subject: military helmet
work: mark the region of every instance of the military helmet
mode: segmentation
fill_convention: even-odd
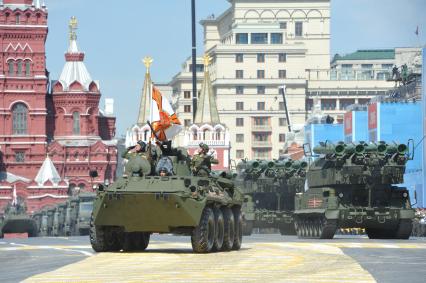
[[[199,146],[200,148],[206,151],[210,150],[209,149],[209,146],[208,145],[204,143],[200,143]]]
[[[141,150],[144,151],[146,147],[146,143],[144,141],[140,140],[136,143],[141,146]]]

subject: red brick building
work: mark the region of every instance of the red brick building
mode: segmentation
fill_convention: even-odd
[[[94,182],[113,181],[116,167],[117,153],[116,141],[113,139],[115,134],[115,118],[110,111],[100,111],[99,104],[101,95],[99,82],[93,80],[84,63],[84,53],[78,49],[76,33],[77,23],[74,17],[70,24],[70,45],[65,57],[66,62],[59,80],[50,83],[46,66],[46,55],[45,44],[48,32],[47,20],[48,14],[46,7],[39,5],[40,1],[26,0],[3,0],[0,10],[0,193],[0,213],[10,200],[15,188],[19,199],[25,200],[30,212],[35,211],[44,206],[64,201],[68,194],[75,194],[79,189],[92,190],[92,181],[89,176],[89,170],[98,170],[99,176]]]

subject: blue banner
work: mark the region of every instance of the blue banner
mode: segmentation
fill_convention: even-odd
[[[425,80],[426,72],[426,48],[423,48],[422,53],[422,98],[423,108],[422,106],[423,111],[422,115],[423,119],[423,137],[425,137],[426,135],[426,78]],[[424,208],[426,205],[425,187],[426,183],[426,155],[425,157],[426,151],[426,142],[423,141],[423,163],[422,161],[423,186],[420,192],[417,192],[417,196],[419,204],[421,204]]]

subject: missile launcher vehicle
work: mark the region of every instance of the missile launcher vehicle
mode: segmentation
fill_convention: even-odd
[[[296,193],[302,191],[304,187],[307,163],[303,161],[284,160],[280,161],[253,160],[249,161],[242,161],[237,166],[237,175],[236,182],[237,186],[241,187],[245,196],[245,201],[242,208],[244,221],[243,235],[251,235],[254,228],[272,228],[279,229],[282,234],[295,234],[293,222],[294,198]]]
[[[210,175],[206,177],[194,176],[190,169],[190,161],[186,149],[180,148],[174,148],[170,146],[162,146],[162,155],[156,160],[149,161],[144,157],[138,155],[130,158],[125,169],[125,174],[107,187],[100,185],[97,190],[97,196],[94,202],[90,225],[90,239],[92,247],[96,252],[117,251],[141,251],[147,248],[151,233],[170,233],[191,236],[192,250],[197,253],[207,253],[213,251],[220,251],[239,250],[242,242],[242,221],[241,208],[243,201],[243,195],[230,178],[229,174],[224,173],[217,176]],[[167,174],[160,173],[166,167]],[[92,172],[92,176],[96,176],[96,172]]]
[[[403,183],[406,162],[410,159],[409,146],[404,144],[371,143],[347,144],[341,142],[337,144],[324,143],[314,148],[313,152],[319,155],[308,168],[307,175],[307,190],[296,195],[295,202],[295,230],[300,238],[332,239],[337,228],[365,228],[367,234],[370,239],[408,239],[411,233],[414,211],[411,207],[409,193],[406,188],[394,186]]]

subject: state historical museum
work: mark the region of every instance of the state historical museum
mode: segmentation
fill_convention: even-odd
[[[3,0],[0,9],[0,176],[0,214],[8,203],[12,202],[13,195],[26,204],[29,214],[46,206],[66,201],[68,197],[82,191],[92,191],[92,186],[97,183],[113,182],[117,164],[117,143],[115,139],[115,119],[112,115],[112,105],[104,111],[98,109],[101,95],[99,82],[93,80],[84,63],[84,53],[78,49],[76,31],[77,24],[74,17],[70,23],[69,47],[65,56],[65,65],[59,78],[50,82],[49,73],[46,69],[46,53],[45,44],[48,32],[47,20],[48,16],[47,8],[38,1],[28,0]],[[97,170],[100,176],[92,181],[89,176],[89,170]]]

